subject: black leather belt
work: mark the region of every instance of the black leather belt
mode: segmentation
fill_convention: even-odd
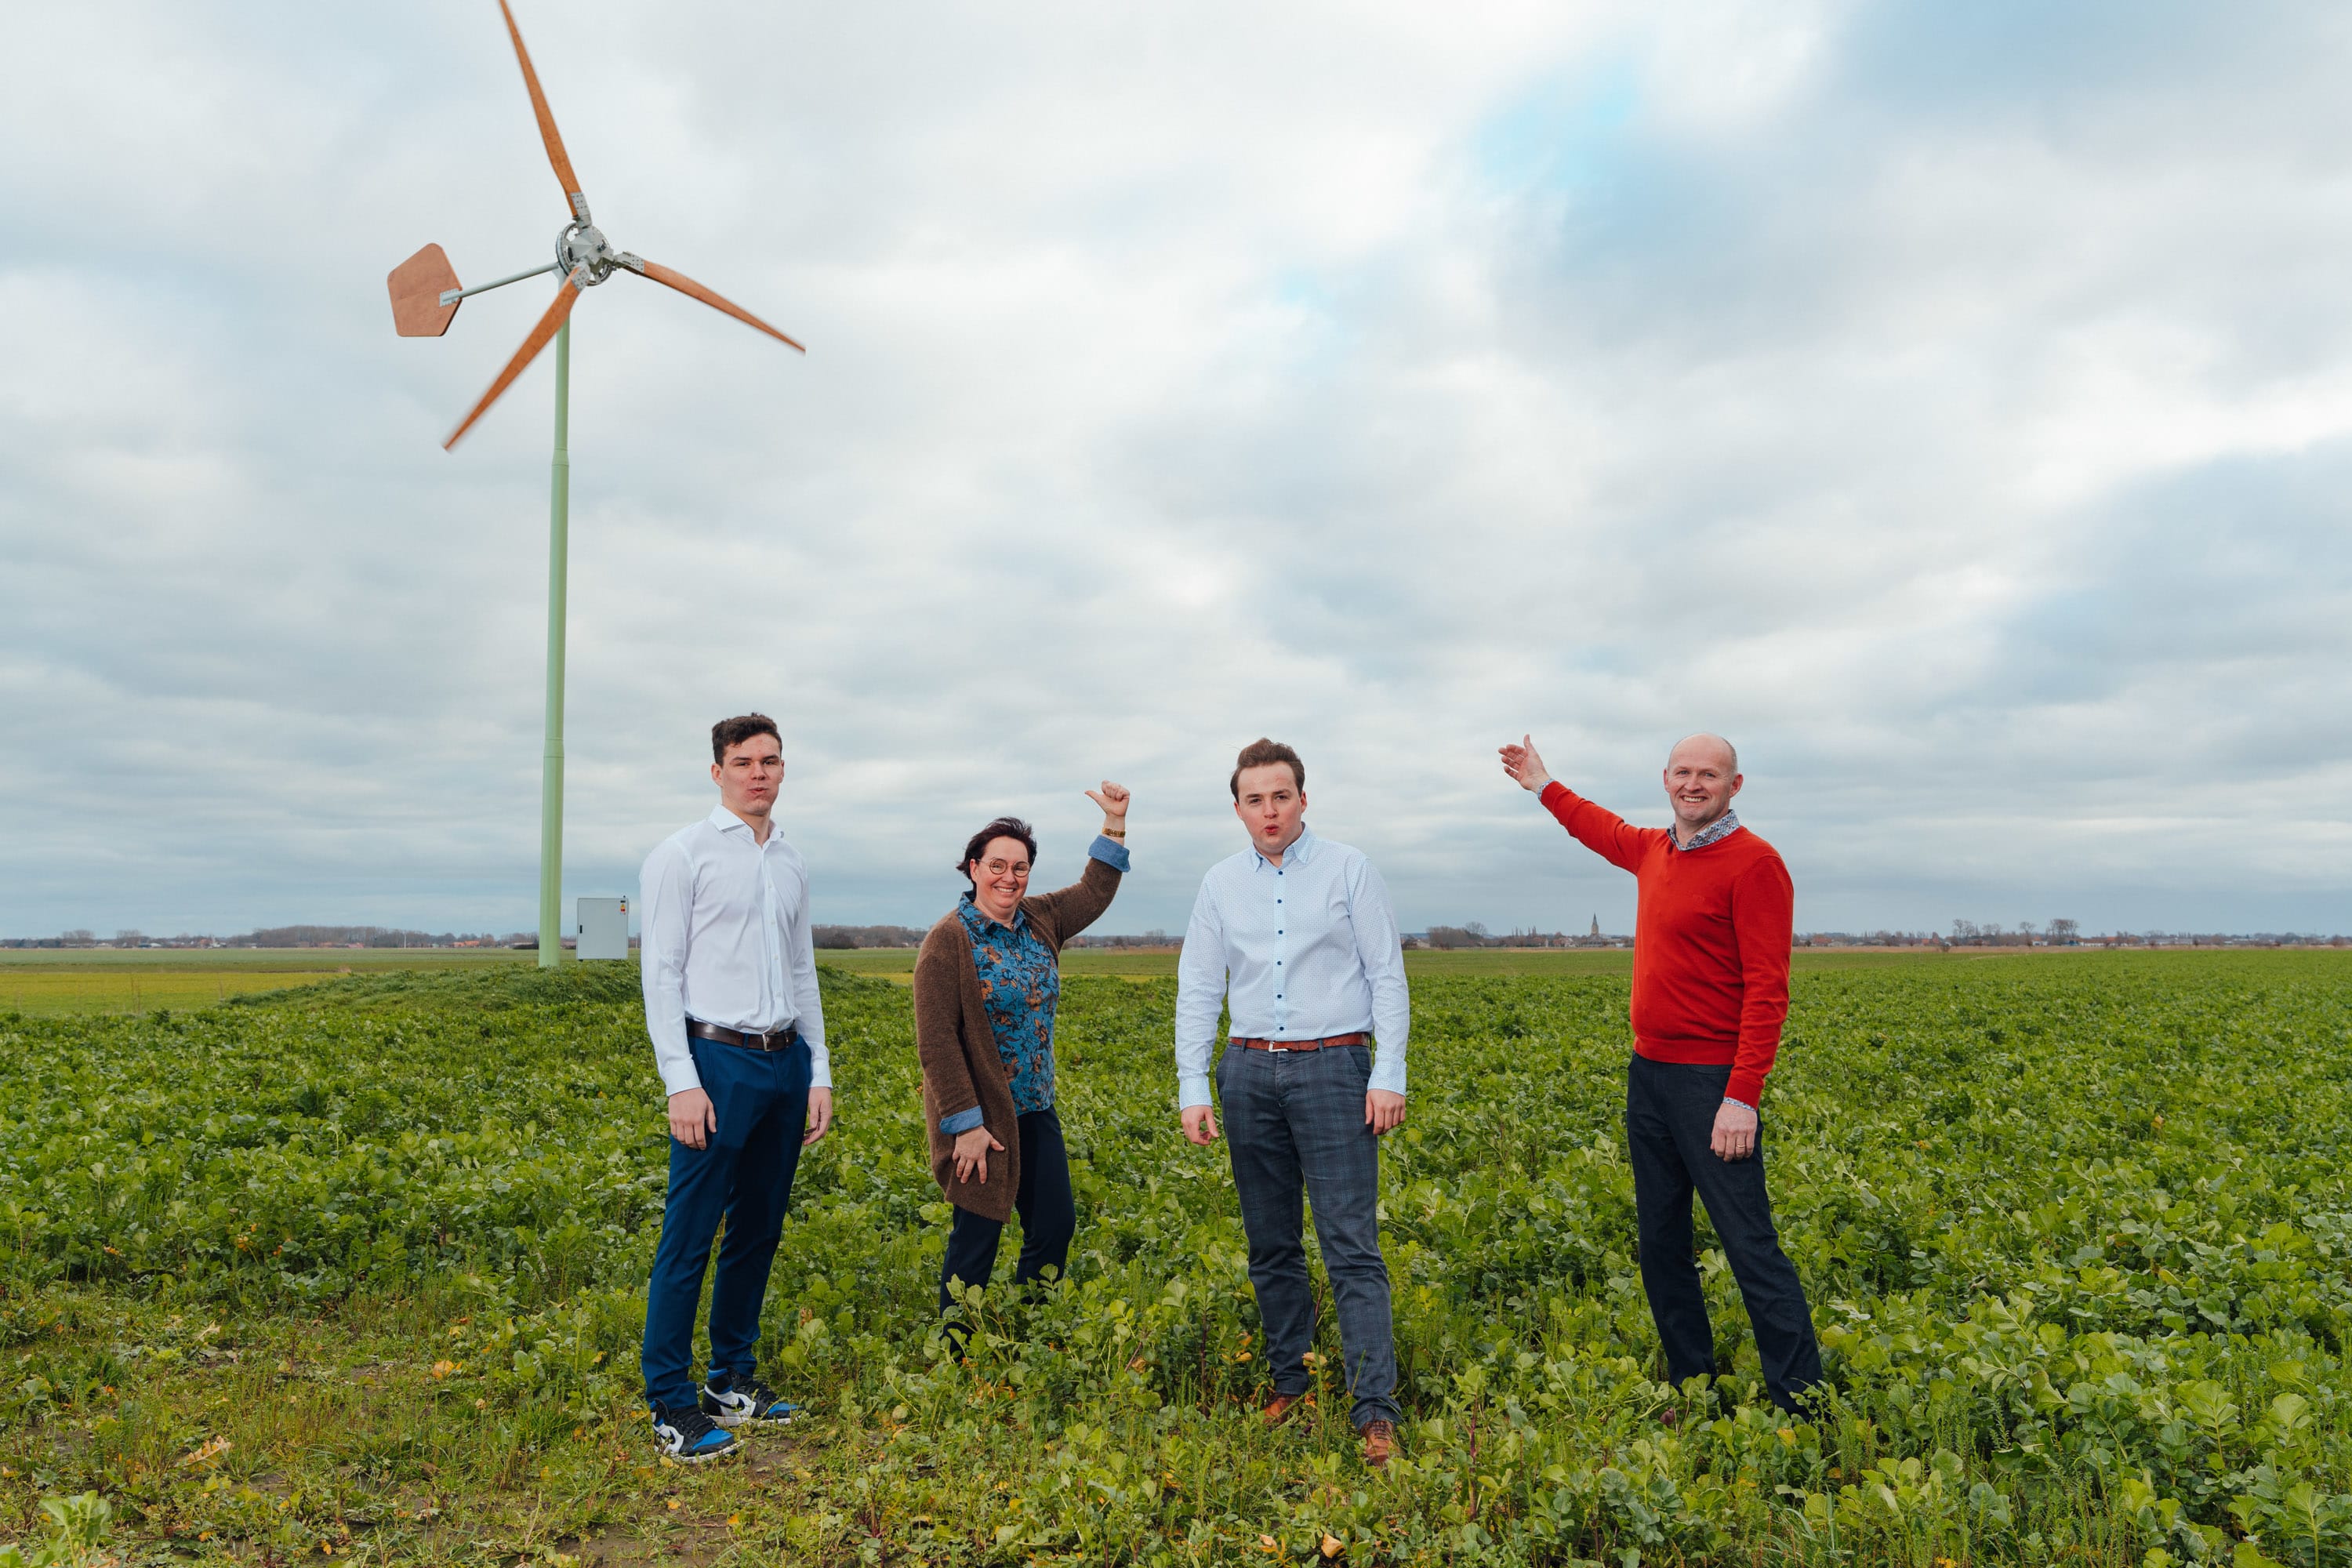
[[[765,1033],[745,1032],[689,1018],[687,1022],[687,1032],[689,1036],[746,1048],[771,1052],[785,1050],[801,1041],[796,1027]]]

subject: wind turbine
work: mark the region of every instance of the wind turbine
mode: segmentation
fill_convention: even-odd
[[[569,463],[567,444],[571,313],[583,293],[620,270],[655,281],[714,308],[804,353],[803,345],[705,286],[668,268],[612,247],[597,228],[507,0],[499,1],[552,170],[568,202],[571,216],[557,237],[552,262],[471,288],[463,288],[440,245],[428,244],[389,273],[388,285],[396,329],[401,336],[439,336],[445,334],[463,298],[553,271],[563,276],[554,299],[509,362],[443,444],[451,449],[552,339],[556,347],[554,438],[551,479],[545,736],[543,752],[538,962],[542,968],[562,963],[561,885]]]

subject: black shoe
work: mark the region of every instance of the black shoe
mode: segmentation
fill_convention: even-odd
[[[732,1379],[724,1389],[707,1383],[698,1398],[699,1409],[719,1426],[730,1428],[742,1425],[780,1426],[791,1423],[803,1412],[800,1406],[782,1399],[756,1378]]]
[[[665,1453],[683,1463],[700,1463],[724,1456],[740,1447],[739,1439],[722,1429],[698,1408],[656,1405],[653,1409],[654,1432]]]

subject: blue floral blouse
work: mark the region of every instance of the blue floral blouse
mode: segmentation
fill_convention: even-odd
[[[1025,913],[1016,910],[1011,926],[1002,925],[982,914],[968,893],[959,910],[972,941],[972,953],[995,1042],[1005,1065],[1016,1115],[1051,1109],[1055,1087],[1052,1029],[1060,992],[1055,954],[1034,931]]]
[[[1024,910],[1016,910],[1011,925],[1000,924],[979,911],[971,893],[965,894],[958,911],[970,935],[987,1015],[1007,1073],[1016,1115],[1048,1110],[1055,1104],[1055,1078],[1053,1031],[1059,994],[1058,961],[1053,950],[1034,932]],[[1129,868],[1126,847],[1103,835],[1089,848],[1089,858],[1103,860],[1123,873]],[[982,1124],[982,1111],[974,1107],[941,1119],[940,1131],[952,1137]]]

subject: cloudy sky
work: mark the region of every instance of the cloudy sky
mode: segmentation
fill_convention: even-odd
[[[518,1],[518,13],[599,222],[616,243],[709,282],[808,342],[806,359],[669,291],[617,276],[575,316],[568,895],[626,892],[650,844],[709,807],[707,726],[756,706],[788,737],[787,828],[814,863],[820,920],[927,922],[961,886],[948,868],[970,828],[1003,809],[1038,820],[1047,879],[1076,872],[1098,778],[1132,785],[1137,871],[1104,929],[1180,927],[1204,864],[1241,843],[1223,791],[1235,747],[1270,732],[1306,752],[1313,825],[1374,855],[1406,922],[1630,928],[1633,891],[1499,778],[1493,747],[1530,730],[1562,778],[1642,822],[1664,820],[1656,767],[1678,732],[1719,728],[1742,747],[1742,816],[1790,860],[1807,928],[2077,918],[2088,928],[2352,929],[2352,12],[2322,5],[2086,5],[838,6]],[[352,6],[96,3],[17,16],[0,67],[0,936],[325,921],[520,930],[535,917],[551,354],[450,455],[438,445],[552,293],[545,279],[469,300],[442,340],[394,336],[383,275],[427,239],[478,282],[541,260],[564,218],[492,0]]]

